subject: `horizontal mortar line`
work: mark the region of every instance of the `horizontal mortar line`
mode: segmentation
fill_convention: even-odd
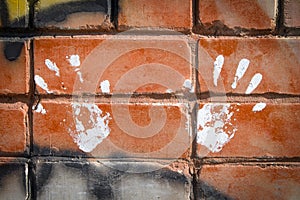
[[[237,97],[238,98],[242,99],[240,101],[245,100],[243,99],[248,100],[252,99],[254,100],[263,98],[267,100],[286,99],[294,99],[298,100],[300,99],[300,95],[296,94],[292,94],[276,93],[269,93],[257,94],[253,94],[247,95],[249,94],[228,93],[214,93],[204,92],[206,93],[202,93],[198,94],[198,99],[200,100],[204,100],[216,98],[220,99],[223,98],[224,98],[227,102],[228,98],[233,101],[236,101]]]
[[[43,94],[41,95],[36,95],[36,99],[45,100],[43,101],[52,100],[62,100],[80,102],[84,100],[94,100],[97,104],[97,102],[110,103],[127,103],[125,102],[133,103],[137,102],[138,103],[144,103],[148,101],[149,101],[149,103],[155,102],[170,103],[194,103],[196,102],[196,98],[189,98],[186,96],[173,95],[163,94],[154,94],[146,95],[142,94],[126,95],[87,95],[83,96],[77,95],[49,95]]]
[[[207,164],[205,165],[224,164],[228,164],[232,163],[232,164],[251,163],[299,163],[300,165],[300,157],[254,157],[250,158],[244,157],[213,157],[211,158],[195,158],[194,161],[196,164],[197,165],[202,165]]]
[[[243,94],[238,94],[228,93],[224,94],[210,93],[204,93],[200,94],[194,93],[173,93],[169,94],[165,93],[138,93],[128,94],[124,93],[110,94],[100,94],[84,93],[79,95],[75,94],[36,94],[35,96],[42,98],[52,99],[59,98],[65,98],[70,99],[74,97],[99,98],[112,98],[110,97],[119,98],[129,98],[127,97],[136,98],[141,98],[164,99],[177,99],[196,100],[196,96],[198,100],[202,100],[216,98],[242,98],[249,99],[264,98],[269,100],[280,99],[286,99],[295,98],[296,100],[300,99],[300,95],[291,94],[275,93],[253,94],[249,95]],[[9,94],[0,94],[0,98],[29,98],[31,94],[16,94],[13,93]]]
[[[119,32],[113,29],[106,31],[102,29],[94,29],[88,30],[90,29],[76,30],[70,30],[64,29],[66,30],[54,29],[33,29],[27,28],[23,29],[11,28],[4,28],[0,30],[0,37],[25,37],[32,36],[30,37],[41,36],[59,36],[86,35],[86,34],[93,35],[108,35],[106,34],[115,35],[119,33]]]
[[[12,162],[22,162],[26,161],[29,162],[30,160],[30,158],[22,156],[2,156],[4,155],[0,156],[0,163],[3,162],[7,163]]]
[[[28,103],[30,102],[30,98],[31,98],[29,94],[17,94],[1,95],[0,93],[0,103],[18,103],[16,102]]]
[[[54,155],[56,156],[50,155],[52,156],[46,155],[35,155],[37,156],[32,156],[31,155],[30,160],[42,159],[40,160],[55,160],[60,161],[58,160],[75,161],[73,162],[80,161],[101,161],[105,162],[106,161],[125,162],[138,162],[136,161],[143,162],[167,162],[169,163],[170,161],[177,162],[192,162],[186,159],[174,158],[153,158],[135,157],[117,158],[113,158],[93,157],[77,156],[71,157],[73,156]]]
[[[96,29],[70,30],[64,29],[66,30],[56,29],[39,29],[23,28],[25,29],[19,28],[0,28],[0,37],[5,37],[9,38],[14,37],[18,37],[23,38],[30,37],[53,36],[53,37],[60,36],[75,36],[90,35],[94,36],[101,35],[117,35],[121,33],[127,31],[120,31],[113,29],[106,31],[102,29]],[[258,38],[256,39],[265,38],[294,38],[300,35],[295,34],[286,35],[269,32],[267,33],[258,32],[253,34],[248,34],[242,35],[236,34],[228,34],[218,35],[204,34],[188,31],[177,31],[187,36],[200,37],[197,39],[206,38],[215,38],[224,37],[233,38],[231,37],[240,38]],[[165,31],[165,29],[152,29],[149,31]],[[290,31],[300,31],[300,29],[294,28],[289,28]],[[178,30],[168,29],[166,30],[172,31],[176,31]],[[142,29],[130,29],[133,30],[144,30]]]
[[[213,163],[215,164],[209,163],[204,163],[200,165],[195,166],[195,169],[198,170],[202,168],[204,166],[212,166],[225,165],[234,167],[235,166],[245,166],[262,167],[300,167],[300,162],[267,162],[260,161],[256,162],[248,162],[226,163],[227,162],[221,163]]]

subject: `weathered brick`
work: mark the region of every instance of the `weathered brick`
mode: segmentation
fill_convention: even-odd
[[[262,78],[261,82],[253,92],[258,94],[265,93],[269,93],[300,94],[300,75],[299,64],[300,40],[296,39],[280,39],[254,38],[250,39],[242,38],[219,38],[217,39],[200,39],[199,52],[199,73],[200,89],[201,93],[212,92],[220,92],[245,94],[248,86],[255,74],[261,74]],[[239,63],[241,62],[242,66],[246,66],[244,60],[241,59],[247,59],[250,63],[243,77],[238,74],[236,74],[238,68]],[[236,75],[241,77],[237,83],[236,90],[232,87]],[[224,64],[217,64],[216,60],[221,61],[220,56],[223,56]],[[218,69],[222,69],[218,77]],[[253,82],[260,83],[257,79]],[[216,62],[216,67],[214,67],[214,62]],[[216,80],[217,86],[214,83]]]
[[[89,103],[84,103],[80,105],[75,103],[48,101],[42,101],[41,104],[43,108],[34,112],[33,130],[34,136],[35,153],[47,155],[51,154],[72,156],[80,154],[84,156],[101,157],[141,157],[150,158],[154,157],[167,158],[173,158],[180,157],[184,152],[187,156],[190,145],[191,139],[188,132],[188,117],[185,105],[181,104],[160,104],[156,103],[134,104],[128,104],[114,103],[113,105],[106,103],[97,104]],[[72,106],[75,109],[73,114]]]
[[[28,93],[29,89],[29,57],[27,49],[27,44],[23,41],[18,41],[0,40],[0,70],[1,70],[0,77],[0,94],[19,93]]]
[[[62,29],[103,29],[108,30],[112,28],[112,25],[110,21],[110,5],[110,1],[104,0],[97,1],[93,0],[65,0],[59,1],[43,0],[39,0],[35,5],[35,16],[34,20],[35,26],[39,28]]]
[[[190,188],[191,178],[182,168],[175,170],[168,167],[164,167],[156,163],[143,163],[143,162],[134,164],[137,168],[149,167],[150,164],[159,167],[159,170],[142,173],[132,173],[116,169],[108,166],[100,161],[79,161],[75,162],[69,161],[43,161],[39,160],[36,162],[37,194],[38,199],[124,199],[189,199],[190,195]],[[124,162],[123,161],[122,166],[130,166],[133,164]]]
[[[300,104],[268,104],[254,107],[256,103],[228,104],[201,104],[200,107],[201,110],[198,114],[198,139],[197,137],[198,147],[197,152],[198,156],[233,157],[263,157],[267,156],[288,157],[297,157],[300,153],[300,149],[297,144],[300,138],[299,134],[300,130],[300,121],[298,120],[300,116]],[[211,115],[212,119],[207,118]],[[227,136],[233,138],[224,138]],[[206,132],[209,135],[206,137]],[[210,148],[209,144],[213,145]],[[219,149],[215,147],[220,147]]]
[[[277,166],[266,167],[264,168],[256,166],[228,165],[218,165],[214,166],[203,166],[201,170],[198,174],[198,178],[197,193],[198,199],[261,199],[259,198],[268,199],[297,199],[300,194],[299,190],[300,184],[300,167],[298,166],[283,167]]]
[[[273,29],[275,22],[275,6],[276,4],[274,0],[263,0],[259,1],[247,0],[199,0],[199,13],[200,21],[205,28],[210,28],[210,29],[214,27],[220,31],[224,31],[228,28],[232,29],[236,28],[251,29]]]
[[[185,87],[191,92],[193,91],[192,74],[192,64],[189,45],[187,40],[180,37],[138,37],[134,40],[125,37],[126,38],[118,37],[86,38],[76,38],[72,39],[63,37],[54,39],[37,39],[34,41],[35,53],[35,76],[41,77],[47,85],[49,93],[60,94],[72,94],[74,91],[90,93],[132,93],[136,92],[141,93],[167,93],[169,88],[173,91],[182,91]],[[38,91],[43,94],[48,93],[39,86]],[[37,85],[43,85],[41,81],[36,81]],[[101,87],[104,82],[106,87]],[[187,80],[191,85],[186,84]],[[54,68],[60,72],[55,72]]]
[[[29,5],[27,0],[9,0],[5,1],[1,1],[0,4],[1,11],[0,18],[0,27],[9,28],[26,28],[28,27],[29,17]]]
[[[0,150],[0,154],[4,153],[9,153],[18,154],[23,153],[26,149],[27,131],[28,133],[27,126],[27,106],[22,103],[17,103],[13,104],[0,104]]]
[[[186,0],[183,1],[179,0],[166,0],[162,1],[150,0],[119,0],[119,10],[118,21],[119,29],[123,30],[132,27],[155,27],[175,29],[184,31],[190,29],[192,25],[192,0]]]
[[[296,0],[285,0],[284,3],[284,22],[285,26],[290,27],[300,28],[300,12],[299,14],[300,6],[300,1]]]
[[[28,177],[26,177],[26,172],[28,172],[27,164],[25,162],[21,162],[15,161],[11,159],[1,158],[0,165],[0,193],[1,199],[25,199],[29,196],[27,189],[29,185],[25,185],[27,184]]]

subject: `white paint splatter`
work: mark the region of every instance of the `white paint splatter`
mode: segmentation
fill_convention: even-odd
[[[82,73],[79,71],[76,72],[78,76],[81,83],[83,83]]]
[[[47,66],[49,70],[56,72],[56,74],[55,75],[59,77],[60,76],[59,69],[56,64],[57,63],[52,62],[50,59],[46,59],[45,61],[45,65]]]
[[[224,59],[223,55],[219,55],[219,57],[218,55],[214,63],[214,68],[213,75],[214,85],[217,86],[217,82],[221,71],[224,63]]]
[[[252,111],[255,112],[259,112],[263,110],[266,106],[266,103],[261,103],[263,102],[259,103],[257,103],[254,107],[253,105]]]
[[[100,85],[100,86],[102,93],[110,93],[110,82],[107,80],[105,80],[101,82]]]
[[[79,67],[81,63],[80,64],[80,59],[79,55],[71,55],[69,56],[71,57],[67,56],[66,57],[69,62],[71,66],[75,67]]]
[[[244,75],[247,70],[250,63],[251,62],[247,59],[242,59],[239,63],[238,67],[236,71],[235,78],[234,76],[234,81],[231,86],[234,90],[237,86],[237,83]]]
[[[259,73],[258,73],[254,75],[251,80],[249,84],[245,93],[245,94],[249,94],[253,92],[257,87],[260,83],[262,79],[262,75]]]
[[[70,135],[72,136],[74,141],[82,151],[86,152],[90,152],[108,136],[110,132],[109,123],[110,118],[110,114],[108,113],[105,115],[102,114],[102,110],[98,108],[97,104],[85,103],[73,103],[72,106],[74,110],[76,126],[76,133],[70,130]]]
[[[167,88],[166,93],[173,93],[173,90],[172,89],[168,89]]]
[[[187,79],[186,79],[183,84],[183,87],[190,90],[188,91],[192,93],[194,89],[193,88],[191,80]]]
[[[75,67],[74,71],[76,72],[78,77],[79,77],[80,82],[83,83],[82,73],[80,71],[80,67],[79,67],[81,63],[80,64],[80,59],[79,55],[71,55],[69,56],[71,57],[67,56],[66,57],[72,67]]]
[[[212,152],[218,152],[222,150],[223,146],[227,143],[233,138],[235,133],[237,129],[231,124],[231,119],[234,113],[230,111],[231,107],[230,104],[224,104],[218,103],[220,104],[206,104],[198,111],[197,126],[198,130],[197,139],[197,143],[205,146]]]
[[[47,112],[43,107],[41,103],[39,103],[35,109],[35,106],[32,107],[32,108],[35,112],[43,114],[43,115],[47,113]]]
[[[41,76],[37,75],[35,75],[34,79],[36,84],[43,89],[48,93],[54,93],[48,89],[48,85],[47,84]]]

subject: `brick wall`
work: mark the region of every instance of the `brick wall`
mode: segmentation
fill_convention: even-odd
[[[2,0],[0,6],[0,199],[300,199],[300,39],[300,1],[295,0],[67,0]]]

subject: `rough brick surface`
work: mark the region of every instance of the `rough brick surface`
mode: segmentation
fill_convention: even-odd
[[[297,147],[297,142],[300,138],[299,134],[300,130],[300,120],[290,120],[293,119],[299,119],[300,115],[300,104],[266,104],[264,108],[260,109],[256,109],[253,107],[257,104],[220,104],[214,103],[216,104],[205,104],[208,105],[213,105],[208,112],[199,112],[202,113],[207,113],[214,117],[210,120],[203,127],[198,125],[198,141],[205,141],[203,145],[199,144],[197,152],[200,157],[204,156],[227,157],[263,157],[267,156],[288,157],[297,157],[300,153],[300,148]],[[234,135],[232,139],[227,139],[227,142],[224,146],[217,143],[216,141],[221,141],[221,132],[222,132],[229,136]],[[208,144],[214,144],[219,145],[223,148],[214,152]],[[206,130],[210,130],[207,137],[199,140],[200,135],[205,136]],[[226,105],[229,106],[228,115],[224,115],[226,112]],[[199,108],[203,110],[205,105],[201,104]],[[198,116],[199,122],[204,116]],[[212,142],[213,138],[217,140]],[[222,126],[216,125],[218,124],[222,124]],[[205,130],[205,128],[212,127]]]
[[[219,31],[226,30],[226,28],[235,29],[233,28],[256,29],[271,29],[274,27],[275,17],[275,0],[263,0],[259,1],[245,0],[199,0],[199,13],[200,21],[203,25],[205,29],[219,29]]]
[[[40,28],[61,29],[101,29],[108,30],[112,28],[112,24],[110,22],[110,15],[109,17],[110,10],[110,6],[107,4],[111,1],[102,0],[98,1],[90,0],[87,1],[79,0],[52,1],[48,0],[40,0],[36,3],[35,10],[35,17],[34,22],[36,27]]]
[[[27,117],[27,106],[22,103],[17,103],[13,104],[0,104],[0,150],[1,154],[4,153],[9,153],[18,154],[23,153],[26,149],[27,131],[28,133],[27,122],[28,124]]]
[[[0,193],[1,199],[26,199],[28,196],[27,186],[28,182],[26,180],[26,171],[28,171],[27,164],[24,162],[18,162],[11,159],[0,158]]]
[[[0,77],[0,94],[17,93],[28,93],[29,89],[29,64],[27,48],[27,44],[23,41],[16,41],[0,40],[0,70],[1,70]]]
[[[296,0],[285,0],[284,3],[284,22],[285,26],[290,27],[300,28],[300,12],[299,14],[300,6],[300,1]]]
[[[86,155],[96,157],[152,157],[170,158],[179,157],[188,150],[191,141],[188,131],[188,119],[186,113],[186,109],[184,105],[143,104],[115,104],[112,106],[106,103],[100,104],[85,103],[80,106],[66,102],[42,101],[41,104],[44,110],[44,115],[41,110],[34,111],[34,143],[36,147],[36,153],[41,154],[62,154],[66,155],[81,154],[85,153]],[[103,118],[104,124],[100,125]],[[96,106],[91,108],[94,104]],[[73,114],[72,105],[74,110]]]
[[[152,37],[144,37],[134,40],[111,37],[105,37],[102,39],[83,38],[77,39],[64,38],[50,39],[39,39],[34,41],[35,53],[35,74],[42,78],[47,85],[48,91],[48,93],[61,94],[71,94],[75,91],[81,92],[100,93],[132,93],[136,92],[143,93],[166,93],[168,89],[175,92],[187,88],[192,91],[193,84],[185,86],[186,80],[191,80],[192,65],[190,49],[188,41],[179,37],[172,37],[162,36],[162,38]],[[47,90],[37,87],[38,91],[45,94]],[[106,88],[101,85],[106,82]],[[170,79],[166,79],[167,75]]]
[[[255,199],[259,198],[268,199],[297,199],[300,195],[299,191],[300,183],[300,168],[296,166],[294,167],[276,167],[274,166],[262,168],[257,166],[225,165],[217,165],[215,166],[204,166],[198,174],[198,199]]]
[[[192,0],[186,0],[183,1],[179,0],[166,0],[162,1],[150,0],[122,0],[118,2],[120,11],[118,17],[118,21],[119,29],[123,30],[132,27],[153,27],[170,28],[174,28],[178,30],[190,30],[192,23],[192,17],[191,13],[192,7]]]
[[[299,0],[0,0],[0,199],[180,199],[300,199],[300,176],[300,79]]]
[[[300,77],[299,62],[300,43],[298,39],[268,39],[258,38],[253,39],[223,38],[216,39],[200,39],[199,52],[199,74],[200,90],[202,93],[209,92],[220,92],[245,94],[250,82],[255,74],[262,74],[262,79],[252,93],[267,93],[271,92],[289,94],[300,94]],[[243,76],[240,75],[243,70],[237,70],[242,59],[246,59],[250,62]],[[224,59],[224,65],[217,64],[217,57],[222,55]],[[232,89],[232,84],[237,74],[239,78],[237,82],[236,88]],[[218,76],[217,71],[221,71]],[[214,67],[215,62],[217,65]],[[253,82],[258,82],[257,80]]]
[[[9,28],[27,28],[29,23],[29,4],[27,0],[10,0],[8,1],[1,1],[0,4],[1,11],[0,18],[0,27]]]
[[[87,161],[76,162],[64,161],[60,162],[46,161],[37,161],[36,168],[37,188],[38,186],[37,197],[40,199],[55,199],[59,198],[64,199],[146,199],[189,199],[190,193],[190,176],[185,173],[184,169],[180,168],[176,171],[167,167],[156,171],[152,171],[144,173],[132,173],[108,167],[107,165],[100,162],[94,161],[89,162]],[[144,168],[148,168],[149,163],[140,163],[135,167]],[[123,166],[127,166],[132,165],[129,163],[122,163]],[[149,164],[162,167],[156,163]]]

